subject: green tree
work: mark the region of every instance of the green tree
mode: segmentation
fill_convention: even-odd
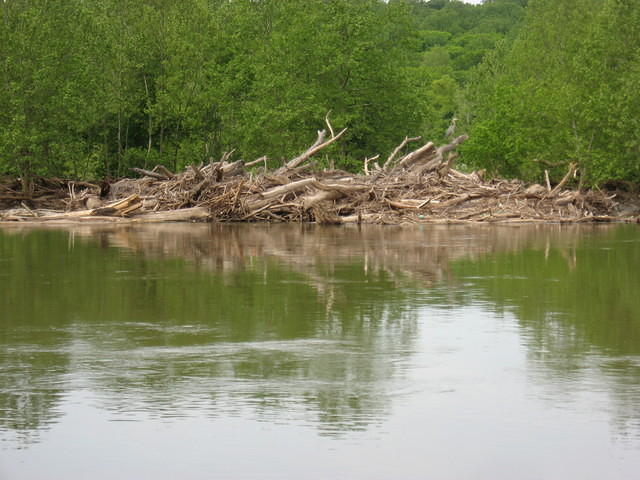
[[[562,2],[537,0],[530,3],[525,24],[511,45],[505,45],[478,70],[473,95],[475,118],[470,142],[462,149],[467,161],[499,173],[539,180],[544,169],[548,169],[557,181],[570,161],[578,164],[584,181],[594,185],[609,180],[640,180],[638,156],[639,133],[637,128],[640,100],[635,84],[640,80],[640,36],[638,32],[640,5],[626,0],[569,0]]]
[[[281,2],[268,0],[261,2],[233,2],[222,7],[223,13],[229,16],[224,28],[231,40],[231,58],[222,68],[224,95],[222,114],[223,141],[232,134],[238,148],[244,155],[253,156],[264,154],[277,158],[295,153],[312,138],[316,129],[321,128],[324,116],[330,109],[335,127],[349,127],[348,135],[334,153],[341,155],[345,161],[388,149],[408,132],[418,128],[420,113],[415,107],[415,91],[403,74],[409,55],[408,13],[403,4],[386,5],[376,0],[322,0]]]
[[[0,58],[2,62],[0,69],[0,169],[22,177],[24,191],[29,192],[31,176],[38,174],[63,174],[80,173],[83,160],[87,157],[88,147],[81,137],[84,129],[95,120],[97,97],[95,63],[91,62],[91,41],[85,41],[93,30],[93,20],[83,2],[75,1],[14,0],[0,3],[2,19],[0,30]]]

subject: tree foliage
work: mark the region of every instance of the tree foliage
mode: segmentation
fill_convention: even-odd
[[[39,174],[90,178],[127,175],[131,166],[150,167],[160,162],[175,170],[236,149],[236,158],[250,159],[266,154],[274,164],[297,153],[314,138],[329,110],[335,127],[348,127],[347,135],[327,152],[340,168],[359,168],[365,155],[386,154],[406,135],[420,135],[440,142],[453,115],[459,117],[459,130],[469,130],[472,138],[462,151],[465,161],[504,174],[539,180],[546,168],[556,180],[571,162],[578,162],[584,179],[593,184],[615,179],[638,181],[640,101],[635,87],[640,79],[640,3],[629,0],[492,0],[476,6],[456,0],[101,0],[9,0],[0,3],[0,173],[28,177]]]
[[[208,0],[114,0],[92,1],[70,0],[13,0],[0,3],[2,26],[0,33],[0,171],[14,175],[53,174],[85,177],[127,174],[130,166],[146,166],[160,162],[176,169],[235,148],[239,156],[252,157],[266,154],[276,160],[293,154],[313,139],[330,109],[335,126],[350,127],[347,139],[335,153],[344,165],[374,151],[385,151],[406,134],[419,129],[421,114],[419,93],[405,74],[410,55],[410,13],[404,2],[387,3],[377,0],[212,1]]]
[[[609,180],[640,180],[639,144],[640,98],[636,88],[640,80],[640,4],[629,0],[531,0],[524,26],[511,45],[504,45],[490,56],[478,70],[471,96],[475,118],[471,132],[471,140],[463,150],[467,161],[484,166],[497,173],[539,180],[546,168],[557,180],[566,170],[566,165],[572,161],[578,164],[584,181],[594,185]]]

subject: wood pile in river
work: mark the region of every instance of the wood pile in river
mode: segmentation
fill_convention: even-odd
[[[335,134],[327,121],[331,133],[328,138],[325,130],[319,132],[316,142],[304,152],[275,170],[266,170],[266,156],[252,162],[231,161],[232,152],[205,165],[191,165],[183,172],[175,174],[160,165],[153,170],[133,169],[143,177],[136,179],[124,179],[111,184],[107,196],[103,187],[82,182],[66,182],[65,211],[42,210],[21,200],[21,207],[0,212],[0,221],[108,221],[113,222],[224,221],[315,222],[322,224],[363,223],[397,224],[402,223],[477,223],[636,221],[637,218],[617,216],[616,195],[595,191],[582,192],[566,188],[576,175],[576,166],[571,164],[564,178],[556,185],[527,185],[517,180],[485,179],[482,172],[463,173],[454,168],[457,146],[468,138],[465,134],[440,147],[429,141],[413,151],[406,147],[420,138],[407,138],[384,160],[379,156],[365,159],[363,173],[356,174],[333,170],[314,171],[313,156],[342,136],[345,130]],[[4,195],[20,195],[5,188]]]

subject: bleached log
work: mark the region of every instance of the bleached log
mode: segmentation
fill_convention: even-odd
[[[394,172],[404,168],[407,168],[425,158],[428,154],[432,152],[435,146],[432,142],[428,142],[417,150],[413,151],[401,158],[399,162],[395,165],[391,171]]]
[[[325,142],[326,130],[318,131],[318,135],[317,139],[312,146],[308,148],[305,152],[286,163],[283,167],[279,168],[275,173],[277,175],[282,174],[298,166],[302,163],[321,150],[337,140],[346,132],[347,128],[345,128]]]
[[[248,211],[253,211],[263,207],[263,206],[267,205],[274,199],[276,199],[288,193],[301,191],[313,184],[317,182],[316,177],[311,177],[276,187],[261,193],[245,201],[245,206]]]
[[[397,154],[410,142],[421,140],[421,136],[414,137],[410,137],[406,136],[404,140],[395,148],[386,161],[382,166],[382,170],[387,170],[389,166]]]
[[[185,209],[151,212],[138,215],[131,218],[131,223],[147,223],[170,222],[204,221],[210,219],[210,214],[207,208],[201,207],[194,207]]]

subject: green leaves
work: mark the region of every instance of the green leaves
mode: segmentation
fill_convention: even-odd
[[[475,165],[487,167],[501,174],[521,176],[540,181],[544,170],[538,162],[564,165],[574,161],[580,165],[583,180],[594,185],[612,180],[640,180],[639,170],[637,117],[640,113],[640,99],[636,86],[640,78],[640,35],[638,31],[640,4],[623,0],[568,0],[561,2],[538,0],[530,2],[527,21],[510,47],[506,48],[501,57],[488,59],[475,76],[478,86],[473,94],[476,114],[470,141],[463,149],[466,159]],[[489,150],[484,142],[487,135],[503,139]],[[556,182],[564,173],[564,168],[549,169]]]
[[[16,0],[0,3],[0,173],[98,177],[128,175],[130,166],[149,167],[160,162],[175,170],[236,149],[236,158],[252,159],[266,154],[275,162],[299,153],[314,137],[329,110],[335,128],[349,127],[345,137],[326,151],[343,168],[360,168],[363,157],[388,153],[404,136],[421,134],[439,140],[456,110],[460,87],[467,81],[468,73],[516,21],[521,8],[515,0],[503,0],[480,7],[456,2],[433,2],[365,0],[233,0],[36,0],[29,2]]]

